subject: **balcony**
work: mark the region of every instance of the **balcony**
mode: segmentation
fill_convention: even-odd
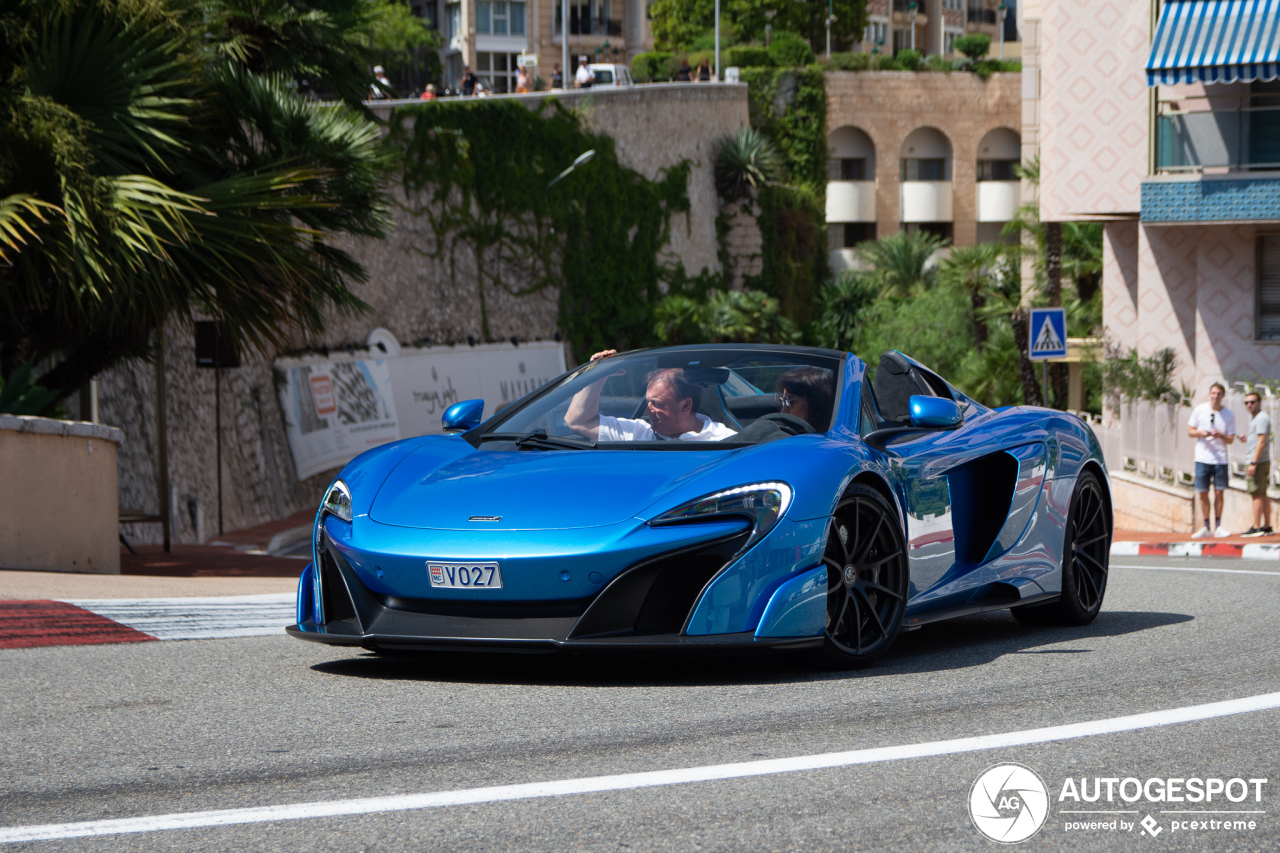
[[[972,24],[985,24],[994,26],[997,22],[997,11],[993,9],[986,9],[970,7],[967,11],[967,21]]]
[[[952,222],[953,218],[953,202],[952,183],[948,181],[903,181],[900,186],[901,222],[912,223]]]
[[[976,183],[977,201],[977,222],[1007,222],[1013,219],[1020,202],[1020,181],[1006,181],[990,180]]]
[[[569,31],[571,36],[587,36],[618,37],[622,35],[622,21],[609,18],[586,18],[580,19],[571,15]],[[557,14],[553,29],[553,37],[561,37],[563,28],[562,21]]]
[[[1156,125],[1156,174],[1217,174],[1272,170],[1280,170],[1280,95],[1250,96],[1184,97],[1160,102]]]
[[[876,181],[840,181],[828,182],[826,194],[826,222],[831,223],[876,222]]]

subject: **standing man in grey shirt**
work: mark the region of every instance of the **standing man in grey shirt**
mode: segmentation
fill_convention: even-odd
[[[1270,503],[1267,492],[1270,476],[1270,444],[1271,424],[1269,416],[1261,411],[1260,396],[1252,392],[1246,395],[1244,402],[1251,416],[1247,434],[1238,436],[1241,441],[1248,441],[1247,452],[1248,466],[1246,470],[1246,490],[1252,497],[1253,525],[1241,535],[1251,537],[1272,535],[1273,531],[1270,522]]]

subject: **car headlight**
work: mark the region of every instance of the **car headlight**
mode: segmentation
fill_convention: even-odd
[[[331,486],[322,503],[322,511],[348,522],[352,522],[352,500],[350,490],[342,480],[336,480]]]
[[[650,521],[653,526],[709,520],[719,517],[738,516],[749,518],[753,523],[753,531],[747,545],[754,543],[774,527],[785,513],[792,499],[792,489],[788,484],[780,482],[765,482],[745,485],[710,494],[688,502],[666,512]]]

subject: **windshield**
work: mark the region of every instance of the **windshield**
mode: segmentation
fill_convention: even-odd
[[[608,84],[613,82],[613,71],[605,68],[597,68],[593,70],[592,68],[596,84]]]
[[[814,349],[726,347],[647,350],[613,356],[580,367],[527,403],[503,412],[470,440],[489,449],[661,449],[732,447],[765,442],[802,434],[829,430],[837,397],[841,355]]]

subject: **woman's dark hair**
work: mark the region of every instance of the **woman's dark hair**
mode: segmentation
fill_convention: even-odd
[[[800,367],[789,371],[780,376],[776,384],[776,392],[781,393],[786,390],[805,398],[808,404],[809,424],[819,431],[824,431],[829,428],[833,409],[833,392],[832,371],[814,367]]]

